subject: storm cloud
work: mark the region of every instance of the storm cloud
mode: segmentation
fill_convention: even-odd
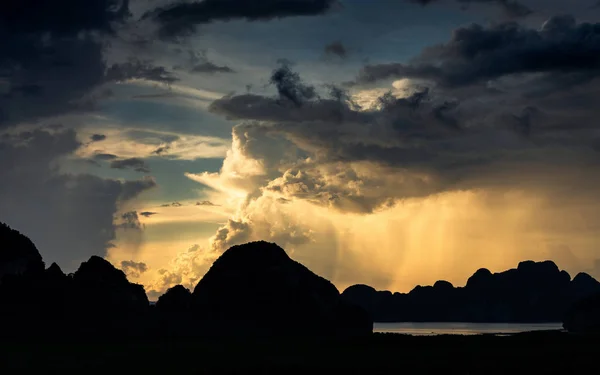
[[[336,4],[338,0],[205,0],[188,3],[180,2],[156,9],[146,14],[144,18],[152,18],[161,24],[161,35],[169,37],[188,34],[195,31],[197,25],[210,23],[216,21],[246,20],[251,21],[265,21],[277,18],[300,16],[312,16],[326,13]]]
[[[509,75],[524,74],[545,74],[557,79],[572,77],[579,77],[580,82],[597,76],[600,71],[600,23],[579,23],[571,16],[555,16],[546,21],[540,29],[532,29],[513,22],[489,26],[483,26],[476,24],[456,29],[448,42],[425,49],[422,54],[408,63],[393,63],[368,65],[363,68],[357,79],[358,83],[371,83],[381,80],[395,78],[416,78],[429,80],[446,87],[457,87],[482,83]]]
[[[303,82],[299,75],[286,66],[275,71],[274,76],[282,75],[276,97],[247,94],[225,97],[214,102],[210,110],[233,119],[250,121],[234,127],[234,142],[247,159],[258,161],[264,167],[265,181],[261,189],[286,199],[297,198],[344,211],[369,212],[391,206],[399,200],[412,197],[423,197],[446,191],[504,186],[506,177],[515,168],[532,173],[525,184],[515,180],[515,186],[533,188],[542,186],[553,179],[551,169],[566,170],[575,162],[589,166],[597,164],[600,160],[593,150],[593,130],[586,127],[598,113],[593,105],[580,112],[580,131],[575,132],[562,125],[572,99],[564,96],[562,105],[549,105],[550,97],[518,101],[513,98],[502,107],[491,102],[473,100],[468,97],[457,99],[448,91],[417,87],[407,96],[382,95],[374,108],[358,108],[347,93],[337,98],[318,95],[317,89]],[[449,56],[460,60],[471,53],[479,55],[476,47],[470,48],[471,37],[456,37],[476,29],[486,35],[485,29],[476,26],[455,32],[455,38],[460,41],[426,51],[423,55]],[[539,33],[567,32],[566,47],[570,56],[588,54],[572,48],[569,35],[573,30],[587,27],[576,25],[568,20],[551,19]],[[500,37],[493,37],[498,48],[504,51],[505,33],[531,33],[510,23],[498,27]],[[537,62],[547,69],[586,68],[590,62]],[[512,97],[513,93],[483,93],[480,98]],[[523,69],[509,69],[500,63],[495,77]],[[496,49],[491,41],[478,45],[486,54]],[[538,52],[537,44],[525,43],[520,50],[522,55],[532,54],[524,49],[526,45]],[[489,64],[485,58],[481,63],[482,69],[498,65]],[[435,82],[447,83],[444,77],[432,76]],[[469,70],[476,78],[478,70],[474,67]],[[586,42],[579,46],[585,50],[590,42]],[[560,184],[569,184],[569,180],[561,180]]]
[[[7,84],[8,91],[0,95],[0,126],[61,114],[66,112],[89,107],[89,103],[81,98],[91,90],[104,81],[105,64],[102,54],[104,48],[100,37],[91,33],[112,34],[116,25],[125,21],[129,16],[128,1],[100,0],[82,2],[74,0],[46,1],[37,0],[21,1],[8,0],[0,5],[0,42],[2,46],[0,53],[0,80]]]
[[[0,138],[0,159],[2,163],[0,170],[0,178],[3,182],[0,187],[0,210],[2,214],[2,220],[24,232],[35,242],[46,262],[58,262],[65,270],[73,270],[82,261],[93,255],[105,255],[107,249],[115,239],[118,225],[113,221],[121,205],[156,185],[152,178],[129,181],[106,179],[87,174],[74,174],[62,173],[56,168],[56,164],[60,159],[73,153],[80,145],[73,130],[54,131],[38,129],[28,133],[18,133],[11,136],[5,135]]]
[[[503,12],[507,17],[514,18],[518,18],[527,16],[533,13],[533,10],[528,7],[520,2],[515,0],[456,0],[457,2],[466,6],[473,4],[490,4],[495,5],[501,8]],[[406,0],[409,2],[419,4],[425,6],[434,3],[439,2],[439,0]]]

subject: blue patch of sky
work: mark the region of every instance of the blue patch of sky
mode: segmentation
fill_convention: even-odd
[[[258,84],[266,83],[270,69],[274,68],[278,59],[283,58],[296,62],[297,68],[307,80],[328,82],[345,81],[353,77],[367,59],[372,62],[405,61],[418,54],[424,47],[447,40],[455,27],[474,21],[474,14],[462,11],[457,7],[444,7],[438,6],[422,7],[400,1],[376,1],[350,0],[344,2],[344,7],[341,11],[318,17],[303,17],[289,18],[267,22],[219,22],[202,27],[197,41],[203,46],[214,49],[225,56],[235,56],[249,66],[261,67],[266,70],[264,77],[247,77]],[[338,40],[345,44],[351,52],[351,57],[343,66],[323,63],[322,58],[325,45]]]
[[[232,123],[201,108],[196,108],[167,101],[162,102],[155,100],[121,100],[104,101],[102,105],[101,114],[127,126],[137,127],[139,126],[149,130],[165,131],[197,135],[210,136],[231,139]]]
[[[140,179],[147,175],[155,177],[158,187],[143,194],[146,200],[174,201],[185,200],[202,199],[201,191],[208,188],[186,177],[184,173],[218,172],[222,165],[223,159],[216,158],[212,159],[200,159],[192,161],[186,160],[176,160],[156,157],[144,159],[152,173],[144,173],[136,172],[130,169],[118,169],[110,168],[110,162],[99,162],[101,166],[96,166],[81,160],[73,160],[67,161],[62,165],[63,170],[78,174],[93,174],[102,178],[131,180]]]
[[[158,199],[168,201],[172,201],[194,199],[199,199],[204,198],[198,193],[208,188],[186,177],[184,173],[218,172],[222,166],[223,159],[199,159],[194,161],[180,160],[173,160],[162,158],[153,158],[148,160],[148,163],[158,184],[158,188],[151,191],[145,196],[149,199]]]

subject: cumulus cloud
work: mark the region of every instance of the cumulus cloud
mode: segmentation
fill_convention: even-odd
[[[127,261],[123,261],[120,263],[121,269],[126,273],[127,277],[138,278],[144,273],[148,270],[148,266],[143,262],[136,262],[132,260]]]
[[[208,270],[218,255],[212,251],[204,249],[198,245],[193,245],[188,249],[181,252],[163,268],[158,270],[156,279],[147,286],[148,294],[150,298],[156,298],[162,294],[168,289],[176,285],[182,285],[193,290],[199,280]]]
[[[323,14],[330,10],[338,2],[334,0],[228,0],[224,1],[218,0],[205,0],[192,2],[178,2],[159,8],[148,13],[143,17],[153,19],[161,25],[160,33],[166,37],[185,35],[195,31],[197,25],[210,23],[216,21],[246,20],[251,21],[264,21],[279,18],[298,16],[309,16]]]
[[[217,253],[232,245],[256,238],[276,239],[292,247],[312,242],[311,224],[301,223],[286,207],[308,204],[347,214],[380,214],[392,210],[406,200],[464,191],[499,191],[514,189],[562,197],[562,190],[576,188],[589,198],[599,177],[594,167],[600,160],[594,150],[593,120],[598,114],[595,106],[580,100],[594,92],[594,82],[574,83],[572,91],[531,95],[533,88],[543,90],[546,82],[539,74],[593,73],[594,59],[574,59],[592,55],[594,38],[586,39],[575,35],[593,35],[595,27],[588,24],[577,24],[569,18],[551,18],[539,31],[508,23],[488,27],[472,26],[455,30],[451,42],[427,49],[408,66],[415,71],[421,69],[428,74],[392,74],[387,72],[376,79],[362,79],[365,83],[386,77],[420,79],[403,96],[384,92],[366,109],[351,100],[352,94],[339,89],[324,93],[307,84],[286,64],[272,72],[271,81],[277,92],[276,96],[252,94],[230,95],[217,100],[209,107],[213,112],[238,121],[232,132],[233,142],[219,174],[196,174],[189,177],[226,195],[238,197],[235,213],[217,232],[211,240],[211,249]],[[519,73],[538,74],[517,85],[506,78]],[[472,89],[467,86],[495,78],[499,84]],[[572,170],[574,165],[586,170],[585,177]]]

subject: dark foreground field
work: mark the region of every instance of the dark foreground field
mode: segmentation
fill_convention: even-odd
[[[318,373],[329,374],[534,374],[600,374],[600,346],[596,338],[576,336],[554,332],[521,334],[509,337],[477,336],[454,336],[416,337],[388,334],[376,334],[368,338],[337,341],[326,340],[312,341],[213,341],[209,342],[173,340],[133,342],[114,341],[105,343],[77,342],[3,342],[0,346],[0,374],[46,373],[51,374],[221,374],[225,373],[312,374]]]

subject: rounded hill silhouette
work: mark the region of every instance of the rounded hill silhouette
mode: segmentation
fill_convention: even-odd
[[[44,271],[44,263],[40,254],[36,247],[30,239],[16,230],[3,223],[0,223],[0,284],[4,277],[10,275],[33,274],[38,274]]]
[[[580,273],[572,280],[567,272],[561,270],[552,262],[522,261],[517,268],[497,273],[482,268],[471,276],[464,287],[455,287],[447,281],[438,281],[432,286],[417,286],[407,294],[378,291],[367,285],[352,285],[341,294],[332,283],[291,258],[277,244],[260,241],[231,247],[220,256],[191,292],[181,285],[172,287],[151,308],[143,286],[129,282],[125,274],[103,258],[94,255],[74,273],[66,276],[55,262],[45,271],[43,261],[34,244],[25,236],[0,222],[0,318],[14,323],[5,327],[3,334],[24,337],[28,335],[83,335],[87,337],[99,337],[108,335],[158,337],[166,335],[191,337],[216,336],[223,337],[365,335],[373,331],[373,321],[555,322],[564,320],[564,327],[573,332],[599,331],[600,283],[588,274]]]
[[[307,268],[289,257],[283,249],[273,243],[261,241],[232,247],[217,259],[195,288],[192,295],[194,310],[198,316],[230,330],[243,330],[249,333],[272,334],[362,334],[372,332],[372,322],[366,313],[359,308],[348,304],[340,299],[340,293],[331,282],[313,273]]]

